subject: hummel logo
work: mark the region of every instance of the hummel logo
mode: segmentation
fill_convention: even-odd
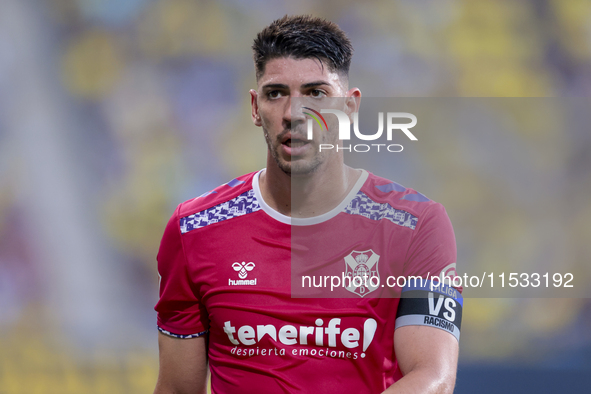
[[[239,280],[233,280],[229,278],[228,283],[229,286],[240,285],[257,285],[257,278],[248,280],[244,280],[248,276],[248,272],[253,270],[255,268],[255,264],[252,262],[247,263],[243,261],[242,263],[236,262],[231,265],[233,269],[238,272]]]
[[[239,272],[239,277],[240,279],[244,279],[247,277],[248,273],[247,271],[251,271],[255,268],[255,264],[252,262],[247,263],[245,262],[240,263],[236,262],[231,265],[234,270]]]

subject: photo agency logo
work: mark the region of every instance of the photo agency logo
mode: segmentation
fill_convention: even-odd
[[[329,130],[326,120],[321,114],[332,114],[337,116],[339,132],[339,140],[344,141],[351,141],[351,124],[349,116],[343,111],[332,109],[322,109],[318,111],[308,107],[301,107],[308,112],[302,112],[312,118],[307,120],[307,136],[308,140],[313,140],[313,134],[314,120],[319,126],[321,131]],[[401,131],[412,141],[418,140],[410,129],[417,125],[417,120],[416,116],[410,113],[402,112],[387,112],[385,117],[386,119],[386,133],[387,141],[392,141],[393,137],[395,131]],[[393,144],[377,143],[345,144],[344,142],[342,146],[330,144],[319,144],[319,151],[328,150],[355,152],[360,152],[360,153],[373,151],[377,152],[384,151],[395,153],[404,151],[402,144]],[[359,116],[358,112],[353,112],[353,130],[354,134],[359,140],[366,141],[376,141],[382,137],[384,130],[384,112],[378,112],[378,131],[373,134],[363,134],[359,129]],[[400,123],[401,119],[411,120],[410,122]]]

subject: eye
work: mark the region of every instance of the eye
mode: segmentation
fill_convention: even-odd
[[[314,89],[310,92],[310,96],[316,98],[320,98],[326,96],[326,93],[323,91],[318,89]]]
[[[280,97],[281,96],[281,92],[278,90],[273,90],[271,91],[270,91],[266,94],[268,99],[276,99]]]

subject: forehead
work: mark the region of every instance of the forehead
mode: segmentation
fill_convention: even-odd
[[[337,88],[343,88],[342,78],[335,72],[330,71],[326,64],[322,63],[317,59],[309,58],[301,59],[297,59],[290,57],[282,57],[269,60],[265,66],[265,72],[258,81],[258,85],[261,86],[268,84],[284,84],[293,87],[299,86],[306,83],[320,81],[324,81]]]

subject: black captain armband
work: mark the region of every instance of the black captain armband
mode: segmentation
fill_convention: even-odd
[[[462,315],[463,301],[461,293],[456,289],[439,282],[416,278],[419,280],[409,282],[403,289],[401,295],[396,318],[395,328],[412,325],[417,325],[435,327],[448,332],[453,335],[459,342]]]

